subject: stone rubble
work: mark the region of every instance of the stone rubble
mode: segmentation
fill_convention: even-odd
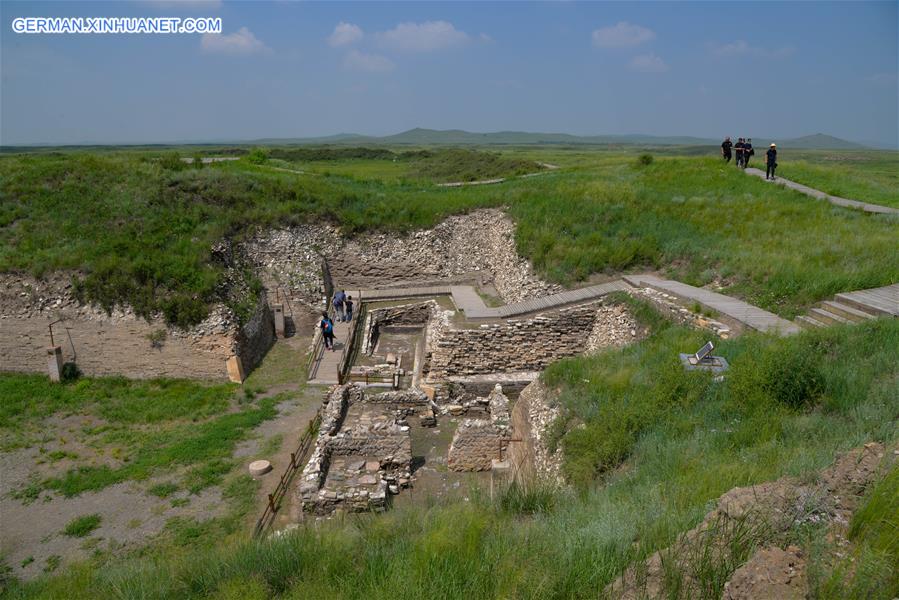
[[[556,404],[550,404],[548,397],[548,390],[541,380],[537,380],[526,387],[519,396],[519,401],[525,399],[528,403],[528,416],[534,453],[534,465],[537,477],[541,481],[560,487],[566,485],[562,471],[563,456],[561,446],[550,452],[548,438],[549,429],[561,415],[561,407]]]
[[[242,250],[254,265],[266,275],[262,278],[271,287],[277,284],[294,292],[309,305],[319,305],[324,285],[321,272],[321,257],[328,259],[336,284],[348,289],[368,288],[465,277],[476,282],[493,285],[506,304],[560,292],[564,288],[539,280],[526,260],[517,255],[514,238],[515,224],[501,209],[480,209],[467,214],[449,217],[431,229],[400,233],[369,233],[347,238],[334,226],[313,224],[261,232],[243,245]]]
[[[695,313],[683,306],[675,296],[647,287],[645,288],[635,288],[635,293],[651,302],[664,313],[679,323],[694,327],[711,331],[723,339],[729,338],[732,334],[731,328],[727,325],[709,317]]]
[[[626,307],[618,304],[603,304],[597,309],[596,318],[591,331],[585,343],[585,354],[593,354],[604,348],[622,346],[637,340],[640,328],[638,324]]]

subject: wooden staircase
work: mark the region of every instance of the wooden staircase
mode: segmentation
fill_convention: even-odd
[[[837,294],[833,300],[823,301],[813,308],[805,315],[798,316],[796,320],[799,325],[805,328],[823,327],[833,324],[857,323],[880,317],[899,317],[899,284],[878,288]]]

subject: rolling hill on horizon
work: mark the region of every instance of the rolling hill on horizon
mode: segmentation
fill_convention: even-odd
[[[628,145],[667,146],[717,146],[722,140],[691,136],[657,136],[645,134],[628,134],[579,136],[573,134],[506,131],[479,133],[456,129],[438,130],[423,128],[415,128],[397,134],[382,136],[368,136],[359,134],[343,133],[331,136],[308,138],[264,138],[245,142],[259,144],[371,144],[402,145],[538,145],[547,144],[570,145]],[[755,137],[766,146],[773,140],[780,146],[801,149],[866,149],[864,145],[821,133],[778,140],[761,136]],[[757,141],[756,146],[763,145]]]
[[[133,142],[107,143],[86,141],[78,144],[62,144],[0,145],[0,152],[7,153],[36,148],[92,148],[202,146],[238,145],[242,146],[263,145],[337,145],[480,146],[525,146],[529,145],[612,146],[718,146],[722,140],[692,136],[658,136],[646,134],[630,134],[578,135],[563,133],[552,133],[505,131],[478,133],[458,129],[442,130],[423,128],[415,128],[396,134],[381,136],[372,136],[353,133],[342,133],[326,136],[295,138],[291,137],[277,138],[273,137],[250,139],[181,140],[166,142]],[[821,133],[793,138],[772,138],[758,135],[754,139],[756,148],[766,146],[772,141],[785,148],[812,150],[862,150],[867,149],[898,150],[882,146],[859,143]]]

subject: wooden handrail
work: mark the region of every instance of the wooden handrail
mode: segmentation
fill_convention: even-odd
[[[273,522],[276,514],[280,508],[287,491],[288,487],[296,472],[304,462],[311,448],[321,422],[320,411],[309,423],[305,432],[301,437],[296,451],[290,454],[290,461],[273,493],[268,494],[266,508],[256,524],[252,536],[257,539]]]

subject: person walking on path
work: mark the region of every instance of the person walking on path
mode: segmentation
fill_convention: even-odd
[[[721,146],[721,150],[722,156],[727,164],[732,158],[732,150],[733,144],[729,136],[727,136]]]
[[[754,150],[752,146],[751,138],[747,138],[743,148],[743,169],[747,168],[749,165],[750,159],[754,154]]]
[[[736,159],[735,163],[737,167],[743,167],[743,153],[744,143],[743,138],[738,138],[737,142],[734,146],[735,151]]]
[[[344,305],[346,298],[345,291],[341,290],[335,294],[332,303],[335,309],[336,318],[338,322],[345,320],[345,316]]]
[[[771,143],[769,148],[766,153],[766,180],[775,180],[775,170],[777,166],[777,152],[775,143]]]
[[[322,317],[319,323],[325,348],[334,351],[334,324],[333,322],[326,312],[322,312]]]
[[[354,304],[351,296],[347,296],[344,303],[345,309],[345,314],[346,316],[345,321],[349,322],[352,321],[353,309]]]

